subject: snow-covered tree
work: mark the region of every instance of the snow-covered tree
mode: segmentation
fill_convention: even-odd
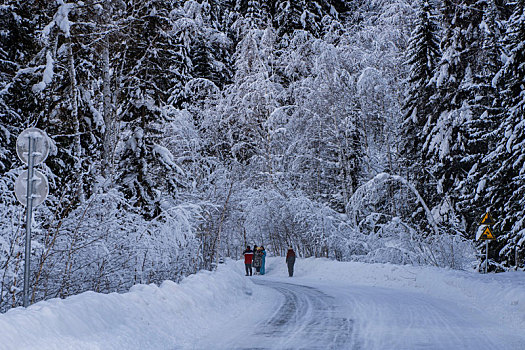
[[[344,211],[345,204],[357,187],[362,178],[365,133],[360,118],[359,101],[356,97],[358,89],[356,79],[351,73],[351,67],[347,66],[343,58],[347,52],[343,49],[319,41],[309,48],[307,67],[302,63],[294,68],[291,63],[298,60],[292,55],[284,57],[287,66],[284,71],[292,76],[306,68],[305,77],[290,86],[293,104],[282,110],[276,112],[275,117],[283,121],[281,132],[288,141],[288,146],[282,149],[286,158],[284,171],[288,174],[287,179],[314,199],[325,203],[334,209]],[[291,39],[293,43],[301,43],[303,37],[308,37],[307,32],[297,32],[297,37]],[[297,49],[305,50],[301,45]]]
[[[493,212],[497,221],[496,234],[500,236],[498,240],[501,247],[499,254],[501,259],[507,260],[509,265],[520,264],[519,260],[515,262],[515,257],[522,259],[524,254],[525,240],[525,213],[524,209],[525,183],[524,179],[525,159],[524,149],[525,135],[525,105],[523,81],[525,77],[525,50],[524,46],[525,38],[525,5],[519,1],[514,3],[514,10],[509,20],[504,40],[507,57],[503,67],[494,80],[502,94],[504,113],[502,122],[497,131],[497,145],[487,157],[486,161],[489,165],[485,191],[481,192],[491,201],[487,205]]]
[[[274,25],[277,29],[280,38],[290,37],[297,30],[304,30],[317,37],[321,35],[323,30],[323,22],[329,18],[338,20],[343,18],[350,9],[350,3],[345,1],[323,0],[306,1],[306,0],[293,1],[287,0],[276,0],[274,3]]]
[[[133,7],[128,15],[131,22],[125,43],[121,48],[123,57],[121,69],[123,87],[122,88],[120,111],[124,125],[124,142],[120,156],[120,171],[118,183],[123,187],[127,196],[145,217],[154,218],[161,213],[161,193],[174,194],[181,184],[177,178],[178,169],[171,154],[162,143],[162,135],[170,116],[165,107],[169,104],[176,105],[181,102],[171,98],[183,91],[186,77],[183,68],[188,57],[181,55],[183,45],[177,42],[170,14],[173,4],[165,1],[144,1],[142,6]]]
[[[35,69],[27,69],[31,59],[37,49],[37,45],[31,29],[35,24],[35,19],[32,15],[33,5],[16,1],[4,1],[0,9],[0,26],[2,30],[0,37],[0,157],[0,174],[4,174],[12,168],[16,161],[16,155],[12,146],[27,120],[26,112],[36,107],[34,97],[26,92],[31,90],[29,80],[36,81]]]
[[[473,118],[465,123],[465,131],[469,137],[466,143],[466,152],[470,159],[466,160],[471,166],[465,179],[456,186],[459,193],[457,207],[465,217],[467,222],[467,231],[473,236],[480,217],[489,204],[489,200],[483,194],[490,172],[491,163],[486,161],[486,156],[495,149],[498,138],[496,131],[500,124],[503,117],[502,95],[494,83],[496,76],[502,65],[501,58],[504,51],[502,38],[504,34],[504,22],[506,18],[505,9],[498,5],[497,1],[491,0],[483,3],[483,15],[480,34],[480,50],[475,52],[478,62],[478,68],[473,72],[475,84],[470,88],[471,94],[469,104],[472,110]]]
[[[402,152],[403,162],[411,177],[415,175],[414,171],[422,171],[421,160],[422,131],[427,119],[427,115],[432,112],[429,101],[433,91],[429,83],[434,73],[439,53],[438,28],[432,8],[428,1],[422,0],[419,3],[419,7],[417,20],[407,52],[407,63],[410,64],[409,89],[403,107],[405,113],[402,130],[403,134],[403,143],[401,148]]]
[[[434,92],[430,81],[434,74],[439,54],[439,29],[435,17],[435,10],[429,2],[423,0],[418,3],[418,13],[415,27],[407,51],[407,62],[410,66],[410,71],[408,81],[409,88],[405,98],[403,106],[404,118],[401,130],[402,135],[400,151],[401,173],[409,179],[414,180],[419,191],[427,198],[434,192],[429,183],[429,177],[423,164],[424,156],[422,152],[422,147],[424,140],[424,128],[428,118],[433,112],[430,98]],[[420,230],[429,231],[422,211],[418,210],[411,214],[411,221],[416,225],[420,226]]]
[[[215,114],[219,119],[213,127],[221,134],[221,144],[217,147],[229,153],[229,157],[244,164],[252,164],[257,169],[255,173],[270,175],[272,171],[271,133],[267,122],[271,114],[279,105],[278,97],[282,88],[275,74],[273,50],[275,30],[269,27],[264,30],[249,30],[244,38],[238,45],[234,56],[236,70],[233,84],[226,87],[223,97],[216,106],[217,110]]]
[[[435,185],[436,197],[430,202],[441,223],[464,232],[466,229],[462,214],[457,212],[458,186],[472,167],[475,160],[469,154],[468,143],[472,136],[467,129],[467,125],[477,116],[477,110],[473,103],[476,88],[479,83],[478,73],[482,64],[478,59],[482,45],[480,24],[483,17],[483,6],[478,1],[462,0],[459,4],[454,1],[443,1],[442,12],[444,34],[441,44],[442,55],[435,73],[431,81],[436,91],[430,101],[433,113],[429,114],[422,134],[424,138],[423,151],[425,162],[424,166],[428,168]]]

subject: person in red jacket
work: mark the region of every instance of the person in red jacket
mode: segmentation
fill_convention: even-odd
[[[245,265],[246,272],[246,276],[252,276],[252,263],[254,254],[252,250],[251,251],[250,246],[247,246],[247,249],[243,252]]]

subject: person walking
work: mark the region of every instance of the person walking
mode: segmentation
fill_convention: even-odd
[[[255,274],[260,274],[260,270],[262,265],[262,251],[260,247],[259,247],[254,251],[254,255],[253,266],[256,270]]]
[[[246,250],[243,252],[245,265],[246,275],[247,276],[252,276],[252,266],[253,256],[253,252],[250,248],[250,246],[247,246]]]
[[[292,247],[290,246],[288,249],[286,257],[286,262],[288,266],[289,277],[293,277],[295,258],[296,260],[296,255]]]
[[[265,274],[265,264],[266,252],[264,246],[261,246],[262,256],[262,263],[260,271],[260,274],[263,275]]]

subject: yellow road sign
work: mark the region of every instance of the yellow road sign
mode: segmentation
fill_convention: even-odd
[[[492,240],[496,239],[496,238],[491,230],[489,226],[486,226],[484,230],[479,239],[482,240]]]
[[[480,225],[494,225],[495,223],[495,222],[490,213],[491,212],[486,212],[483,217],[480,223]]]

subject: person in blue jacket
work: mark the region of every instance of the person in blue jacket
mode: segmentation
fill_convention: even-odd
[[[265,274],[265,264],[266,252],[264,246],[261,246],[262,254],[262,264],[260,270],[260,274],[263,275]]]

